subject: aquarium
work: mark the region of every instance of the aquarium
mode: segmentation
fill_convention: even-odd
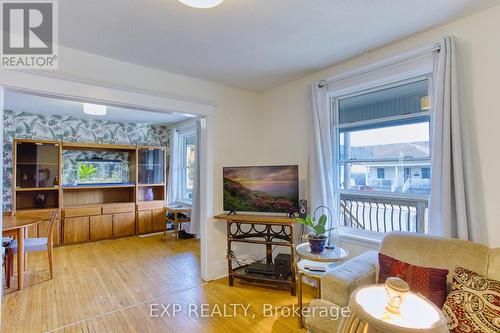
[[[77,184],[109,184],[122,183],[124,182],[123,175],[123,161],[119,160],[93,159],[82,159],[76,161],[77,175]]]

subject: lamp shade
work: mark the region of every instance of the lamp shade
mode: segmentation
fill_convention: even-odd
[[[222,3],[225,0],[178,0],[182,3],[188,6],[196,8],[211,8],[216,6]]]
[[[432,303],[410,291],[406,296],[399,309],[401,313],[395,314],[387,311],[386,306],[388,301],[386,289],[382,284],[358,288],[351,296],[349,306],[351,309],[351,313],[349,317],[343,320],[339,332],[350,332],[389,333],[443,333],[448,332],[446,320],[440,310]]]
[[[83,112],[88,114],[95,115],[106,115],[107,111],[107,107],[105,105],[101,105],[88,103],[83,103]]]

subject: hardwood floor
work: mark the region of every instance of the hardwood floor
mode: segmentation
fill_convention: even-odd
[[[306,332],[298,329],[297,319],[288,313],[297,300],[288,291],[245,285],[238,281],[234,287],[228,287],[226,278],[206,283],[200,279],[199,266],[199,242],[195,240],[174,241],[171,236],[154,236],[145,238],[133,237],[55,248],[55,278],[50,281],[46,253],[30,254],[28,270],[25,275],[25,288],[19,292],[14,289],[18,282],[14,276],[11,290],[5,290],[2,308],[2,332],[30,333],[35,332],[232,332]],[[169,309],[170,316],[150,317],[151,308],[156,316],[162,312],[161,305],[178,304],[181,310],[173,317],[172,305]],[[274,309],[284,309],[275,315],[269,316],[264,313],[264,304],[271,304]],[[314,290],[307,287],[304,293],[306,302],[312,298]],[[241,304],[249,309],[238,306],[235,317],[222,317],[232,315],[233,304]],[[216,316],[212,318],[201,317],[215,311]],[[208,304],[204,311],[201,304]]]

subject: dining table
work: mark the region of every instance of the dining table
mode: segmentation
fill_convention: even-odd
[[[24,284],[25,254],[24,243],[27,228],[42,222],[42,219],[38,217],[21,217],[9,215],[3,215],[2,232],[5,233],[9,232],[12,233],[16,233],[16,237],[18,244],[17,262],[18,280],[18,289],[21,290]]]

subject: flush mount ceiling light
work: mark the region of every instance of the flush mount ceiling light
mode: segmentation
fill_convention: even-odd
[[[95,115],[106,115],[107,111],[107,107],[104,105],[93,104],[87,103],[83,103],[83,112],[88,114]]]
[[[182,3],[188,6],[196,8],[211,8],[216,6],[222,3],[225,0],[178,0]]]

